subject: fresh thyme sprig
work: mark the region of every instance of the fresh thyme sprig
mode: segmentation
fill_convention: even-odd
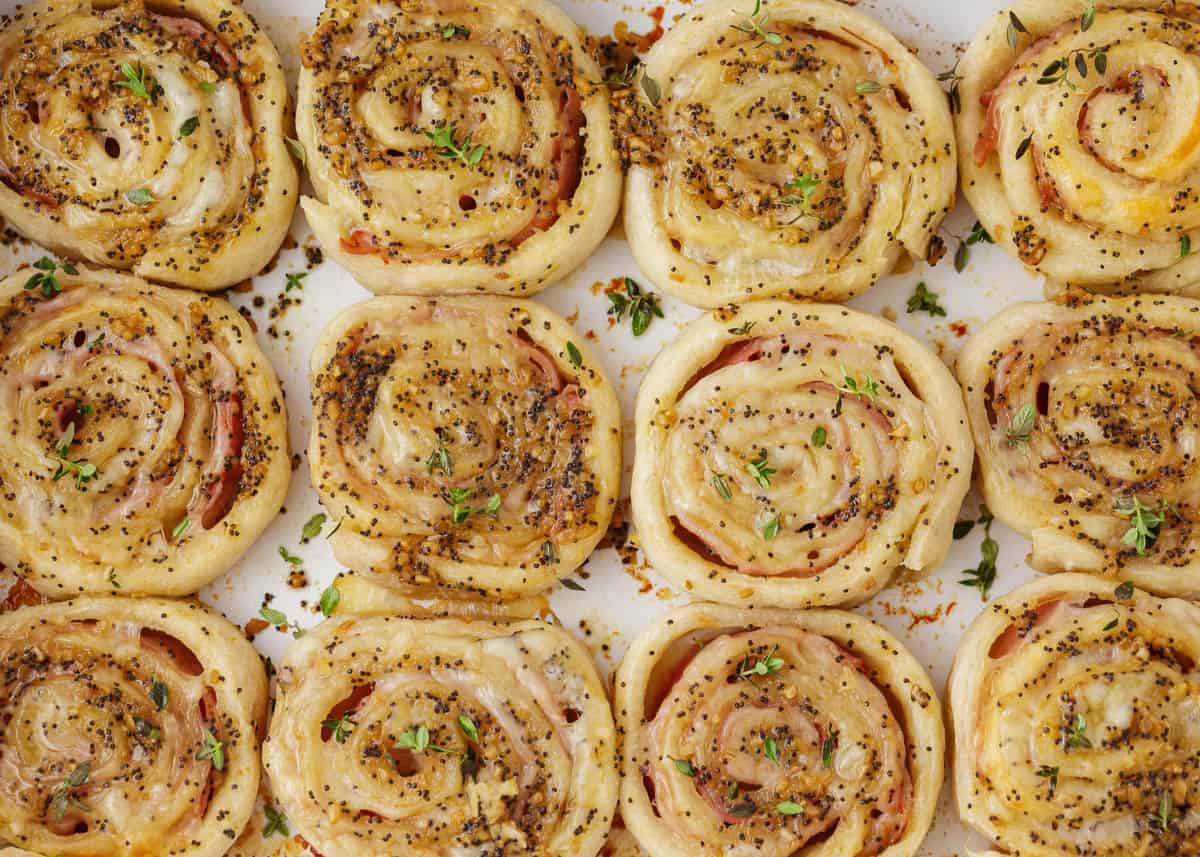
[[[756,0],[754,9],[741,24],[730,25],[734,30],[751,35],[756,35],[760,40],[756,45],[756,47],[765,43],[775,46],[782,44],[783,38],[779,33],[771,31],[765,29],[769,21],[769,13],[764,13],[759,17],[762,10],[763,0]]]
[[[471,167],[479,164],[486,150],[483,145],[472,145],[472,135],[468,134],[461,143],[455,142],[457,121],[430,131],[425,132],[425,136],[433,142],[438,148],[435,153],[437,157],[448,160],[459,160]]]
[[[1118,515],[1130,518],[1130,528],[1123,534],[1121,543],[1133,547],[1138,555],[1145,555],[1149,547],[1153,546],[1158,537],[1160,529],[1167,519],[1168,515],[1178,516],[1173,507],[1165,501],[1152,505],[1145,505],[1135,496],[1124,496],[1117,499],[1115,506]]]
[[[631,325],[634,336],[640,336],[645,333],[654,318],[663,318],[664,314],[656,294],[644,291],[632,278],[627,276],[623,278],[624,293],[618,290],[606,292],[611,305],[607,313],[619,322],[627,315],[631,318]]]

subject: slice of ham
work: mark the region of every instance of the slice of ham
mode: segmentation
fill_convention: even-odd
[[[326,720],[337,721],[356,710],[364,700],[374,692],[375,684],[371,683],[356,686],[350,694],[331,708],[326,716]],[[328,742],[332,737],[333,731],[322,724],[321,733],[321,741]]]
[[[240,65],[236,57],[215,34],[202,23],[191,18],[153,14],[152,18],[158,26],[167,32],[194,40],[205,50],[218,58],[226,73],[231,75],[239,71]]]
[[[39,593],[24,578],[18,578],[9,589],[4,599],[0,604],[0,613],[10,612],[21,607],[34,606],[45,603],[47,599]]]
[[[555,360],[547,351],[534,341],[528,332],[523,328],[518,328],[513,338],[518,348],[537,368],[545,379],[547,385],[556,393],[563,391],[566,381]]]
[[[548,229],[559,219],[559,203],[572,197],[580,184],[583,144],[580,131],[587,125],[579,95],[576,89],[569,86],[560,91],[559,112],[559,128],[551,149],[551,159],[553,166],[552,181],[544,186],[538,210],[531,222],[510,240],[514,246],[519,246],[534,234]]]
[[[243,468],[241,459],[244,437],[242,398],[238,388],[238,378],[235,368],[220,350],[210,345],[205,345],[213,374],[210,393],[214,401],[213,435],[212,446],[204,468],[202,484],[189,505],[189,512],[199,515],[201,526],[206,530],[212,529],[228,514],[239,491]]]

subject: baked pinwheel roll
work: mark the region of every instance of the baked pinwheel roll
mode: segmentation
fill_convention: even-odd
[[[1200,686],[1194,666],[1200,659],[1200,606],[1179,599],[1158,599],[1133,588],[1086,575],[1071,574],[1039,579],[998,600],[970,626],[959,649],[948,685],[955,749],[953,770],[959,814],[966,822],[1014,857],[1073,857],[1081,854],[1180,857],[1195,850],[1200,786],[1195,767],[1200,756]]]
[[[312,479],[326,507],[341,523],[329,540],[339,561],[354,570],[375,572],[404,589],[439,584],[509,598],[540,592],[581,565],[606,531],[618,497],[621,466],[620,416],[616,396],[600,365],[564,319],[537,303],[494,297],[427,299],[384,297],[356,305],[338,316],[325,332],[312,357],[314,419],[310,449]]]
[[[710,313],[687,326],[660,354],[645,377],[638,395],[636,454],[632,485],[632,511],[642,549],[659,572],[698,597],[741,605],[797,607],[860,602],[881,589],[900,565],[916,570],[937,567],[949,549],[954,521],[969,485],[973,451],[960,392],[947,368],[924,346],[886,321],[841,307],[764,302]]]
[[[905,257],[924,258],[938,226],[953,204],[956,184],[955,145],[947,98],[928,69],[880,23],[834,0],[760,0],[749,5],[743,0],[712,0],[676,23],[645,57],[645,74],[662,97],[651,105],[643,82],[641,110],[649,113],[649,142],[634,148],[625,191],[625,231],[639,266],[657,286],[694,305],[710,307],[751,298],[778,296],[818,300],[845,300],[866,290]]]
[[[338,613],[293,644],[279,668],[278,698],[263,756],[281,809],[304,840],[325,857],[393,853],[429,857],[451,854],[520,854],[535,857],[595,857],[605,842],[617,798],[616,736],[604,688],[585,649],[558,626],[541,620],[481,615],[477,606],[462,615],[433,619],[408,617],[397,611],[361,613],[347,592]],[[369,610],[386,609],[377,598]]]
[[[1073,291],[1050,303],[1027,303],[1010,307],[983,326],[964,347],[957,364],[980,462],[983,494],[994,515],[1033,541],[1030,565],[1044,572],[1083,571],[1109,574],[1159,594],[1200,596],[1200,509],[1193,498],[1197,467],[1195,448],[1200,439],[1200,352],[1200,303],[1179,297],[1106,298]]]
[[[288,98],[280,59],[273,45],[238,2],[231,0],[170,0],[116,5],[85,0],[53,0],[17,9],[0,29],[0,215],[23,234],[63,255],[133,272],[148,279],[203,290],[223,289],[258,273],[276,252],[288,229],[297,198],[297,176],[284,140],[283,117]]]
[[[432,294],[483,292],[529,295],[562,278],[587,258],[608,233],[620,203],[621,171],[611,133],[607,91],[599,68],[584,48],[582,31],[548,0],[423,0],[380,6],[345,0],[329,0],[311,36],[303,42],[296,126],[307,152],[307,167],[318,197],[301,200],[309,222],[325,250],[365,286],[379,293]]]
[[[879,854],[902,857],[914,854],[930,828],[943,775],[944,733],[938,700],[929,679],[915,658],[881,627],[855,614],[839,611],[749,610],[695,603],[662,617],[632,645],[617,673],[614,710],[623,736],[621,810],[625,823],[651,857],[709,857],[737,853],[782,857],[802,853],[816,857],[862,857]]]
[[[1200,21],[1200,11],[1192,2],[1162,4],[1148,0],[1106,0],[1101,3],[1020,1],[1000,13],[978,34],[957,67],[955,84],[962,111],[957,125],[963,189],[982,224],[998,243],[1055,286],[1118,287],[1124,290],[1196,293],[1200,275],[1200,257],[1191,253],[1193,239],[1200,239],[1200,213],[1188,201],[1200,176],[1200,147],[1194,130],[1200,53],[1189,34]]]
[[[283,397],[276,377],[243,318],[224,300],[193,292],[158,288],[130,275],[88,270],[46,258],[0,282],[0,545],[0,561],[49,597],[64,598],[83,592],[176,595],[192,593],[232,566],[280,510],[291,473]]]
[[[0,853],[5,843],[45,857],[151,854],[221,857],[252,814],[259,780],[258,732],[266,717],[267,681],[259,658],[237,627],[197,603],[154,599],[85,597],[67,602],[28,607],[0,616]]]

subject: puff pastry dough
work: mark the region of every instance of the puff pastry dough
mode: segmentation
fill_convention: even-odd
[[[240,631],[220,616],[193,602],[87,597],[73,601],[26,607],[0,617],[0,854],[6,841],[18,851],[51,857],[156,854],[221,857],[252,813],[259,777],[258,733],[266,717],[267,682],[260,660]]]
[[[916,853],[931,824],[943,776],[944,732],[937,696],[920,664],[891,635],[867,619],[842,611],[749,610],[695,603],[660,618],[631,647],[618,671],[614,706],[623,735],[621,811],[627,825],[651,857],[716,857],[730,854],[784,857],[802,852],[809,857],[907,857]]]
[[[339,612],[295,643],[280,666],[278,698],[263,756],[280,804],[303,838],[325,857],[439,857],[446,854],[520,854],[535,857],[596,857],[612,822],[617,793],[616,736],[604,688],[586,651],[558,626],[539,619],[522,619],[476,605],[435,618],[407,616],[407,599],[389,599],[376,587],[364,602],[353,587],[345,590]]]
[[[978,33],[957,68],[962,111],[957,123],[962,187],[979,219],[998,243],[1055,286],[1072,284],[1086,287],[1195,294],[1200,280],[1200,254],[1190,253],[1191,244],[1200,240],[1200,208],[1190,203],[1200,174],[1200,135],[1196,117],[1200,88],[1200,54],[1190,34],[1200,22],[1200,11],[1193,2],[1161,3],[1156,0],[1100,0],[1089,17],[1085,0],[1055,3],[1021,0],[998,14]],[[1026,32],[1015,29],[1011,15],[1015,15]]]
[[[638,396],[636,457],[632,485],[632,511],[642,548],[658,571],[698,597],[742,605],[795,607],[860,602],[882,588],[901,564],[917,570],[937,567],[948,552],[954,521],[969,484],[973,451],[959,388],[944,365],[922,345],[884,320],[840,307],[764,302],[714,312],[692,323],[661,352],[644,379]]]
[[[1200,596],[1200,509],[1194,496],[1200,424],[1196,395],[1200,382],[1200,302],[1176,297],[1106,298],[1073,291],[1050,303],[1027,303],[1010,307],[983,326],[965,346],[957,363],[979,458],[984,496],[994,515],[1034,541],[1030,564],[1042,571],[1084,571],[1109,574],[1160,594]]]
[[[60,254],[135,273],[152,280],[204,290],[225,288],[258,273],[270,260],[286,234],[297,199],[297,175],[284,141],[283,118],[288,98],[280,59],[273,45],[238,2],[231,0],[180,0],[109,2],[54,0],[18,8],[0,32],[0,177],[0,216],[26,236]]]
[[[694,305],[712,307],[732,301],[784,295],[802,299],[843,300],[863,292],[907,256],[924,258],[936,229],[954,202],[956,177],[954,134],[946,98],[931,73],[885,28],[867,16],[833,0],[763,0],[750,20],[746,0],[713,0],[681,19],[645,56],[645,71],[661,90],[661,101],[651,109],[651,140],[636,151],[625,188],[625,230],[639,267],[661,288]]]
[[[585,49],[582,30],[547,0],[411,0],[365,4],[349,0],[329,0],[313,34],[303,42],[297,120],[317,198],[301,201],[309,222],[325,249],[363,285],[379,293],[430,294],[481,292],[529,295],[567,275],[590,255],[607,233],[619,208],[621,172],[610,129],[608,98],[598,66]]]
[[[960,817],[1012,857],[1073,857],[1080,854],[1179,857],[1194,851],[1198,826],[1196,806],[1200,796],[1200,682],[1194,666],[1200,658],[1200,606],[1177,599],[1162,599],[1088,575],[1066,574],[1037,580],[998,600],[969,627],[959,650],[948,686],[955,747],[953,773]]]
[[[283,396],[275,375],[243,318],[224,300],[193,292],[155,287],[127,274],[58,267],[54,271],[27,269],[0,281],[0,561],[53,599],[85,592],[178,595],[194,592],[233,565],[280,510],[291,474]]]
[[[330,540],[339,561],[358,571],[374,571],[404,589],[439,584],[509,598],[540,592],[581,565],[607,529],[618,497],[621,468],[620,417],[615,393],[597,361],[563,318],[537,303],[496,297],[427,299],[383,296],[343,311],[326,330],[312,357],[314,417],[310,454],[313,481],[325,505],[341,523]]]

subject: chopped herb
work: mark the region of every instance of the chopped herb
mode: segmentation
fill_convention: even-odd
[[[144,718],[138,716],[134,716],[133,720],[138,733],[142,737],[154,742],[161,740],[162,736],[161,730],[150,721]]]
[[[1105,625],[1103,629],[1104,632],[1112,631],[1118,627],[1120,623],[1120,619],[1119,615],[1117,615]]]
[[[676,769],[685,776],[690,777],[695,777],[696,773],[692,764],[686,760],[669,757],[673,763]]]
[[[266,824],[264,825],[262,835],[264,839],[276,833],[286,837],[290,835],[286,817],[279,811],[269,804],[264,804],[264,814],[267,820]]]
[[[797,803],[790,801],[779,802],[776,808],[779,813],[789,816],[803,814],[804,810],[803,806]]]
[[[1033,135],[1031,134],[1021,141],[1018,146],[1015,153],[1015,159],[1020,160],[1027,152],[1032,142]]]
[[[293,157],[304,166],[307,166],[307,157],[306,150],[302,142],[297,139],[284,136],[285,141]]]
[[[997,574],[998,543],[990,537],[990,529],[994,518],[985,505],[981,510],[977,523],[984,527],[984,538],[981,544],[981,560],[976,568],[963,570],[964,578],[959,583],[979,590],[983,601],[987,601],[990,590],[995,581]],[[955,537],[958,538],[959,527],[960,521],[955,528]],[[962,533],[963,537],[970,531],[969,527]]]
[[[1052,795],[1056,791],[1060,769],[1056,766],[1041,765],[1037,771],[1037,776],[1048,779],[1049,781],[1049,790]]]
[[[329,585],[323,592],[319,600],[319,608],[324,617],[329,617],[333,613],[339,604],[341,597],[340,592],[335,583]]]
[[[832,768],[834,755],[835,744],[835,740],[833,736],[829,735],[822,741],[822,764],[823,768],[828,769]]]
[[[503,500],[499,494],[494,494],[490,496],[488,501],[483,510],[484,513],[495,518],[497,516]]]
[[[436,432],[437,445],[435,449],[426,460],[426,470],[431,476],[435,468],[440,470],[448,477],[453,476],[453,460],[446,445],[443,430],[439,428]]]
[[[447,753],[447,749],[430,743],[430,734],[428,728],[423,725],[409,729],[400,735],[398,740],[393,746],[399,749],[409,749],[419,753],[428,749],[434,752]]]
[[[558,553],[554,542],[548,540],[542,544],[542,561],[547,564],[556,563],[559,561]]]
[[[468,134],[461,144],[456,143],[454,138],[456,131],[457,122],[452,122],[447,126],[442,126],[431,132],[425,132],[425,136],[433,142],[438,148],[434,155],[445,160],[459,160],[469,166],[475,166],[479,164],[486,150],[483,145],[471,145],[472,135]]]
[[[978,220],[973,223],[971,231],[965,241],[968,246],[982,243],[995,244],[994,240]]]
[[[205,731],[205,746],[196,756],[196,760],[209,760],[216,771],[223,771],[225,764],[225,747],[224,742],[220,741],[210,729]]]
[[[308,272],[299,272],[297,273],[290,273],[286,274],[286,278],[285,293],[302,288],[302,280],[308,276]]]
[[[479,734],[477,725],[471,718],[466,715],[459,715],[458,722],[461,730],[468,739],[475,741],[479,741]]]
[[[755,460],[746,463],[746,470],[755,480],[760,487],[767,488],[771,487],[770,477],[776,474],[777,470],[768,466],[767,459],[767,452],[764,448]]]
[[[125,194],[126,199],[131,203],[137,205],[147,205],[152,201],[153,197],[150,191],[144,188],[130,189]]]
[[[765,43],[777,46],[783,43],[783,37],[778,33],[764,29],[769,21],[769,14],[764,13],[759,17],[763,4],[762,0],[756,0],[753,12],[740,24],[731,25],[732,29],[751,35],[757,35],[760,40],[756,45],[756,47]]]
[[[949,105],[951,112],[956,114],[961,112],[961,101],[960,86],[962,78],[957,72],[957,61],[952,68],[939,74],[936,79],[943,82],[949,81],[951,85],[947,93]]]
[[[190,517],[185,517],[176,524],[172,531],[172,538],[177,541],[187,532],[191,525]]]
[[[65,814],[67,809],[72,803],[79,804],[78,799],[73,796],[73,790],[86,783],[90,775],[90,762],[84,762],[77,766],[72,772],[50,795],[46,803],[45,814],[57,820],[62,818]]]
[[[50,298],[62,291],[62,286],[53,272],[61,268],[66,274],[75,275],[79,272],[70,262],[64,262],[60,263],[47,256],[43,256],[32,264],[37,271],[25,282],[24,289],[28,291],[39,287],[43,297]]]
[[[864,374],[864,379],[861,383],[851,376],[843,364],[840,368],[843,376],[843,383],[836,388],[841,392],[853,395],[859,395],[871,400],[876,399],[879,392],[878,383],[869,372]]]
[[[712,480],[712,485],[717,492],[724,500],[728,501],[732,499],[732,493],[726,481],[722,475],[716,473]]]
[[[333,739],[339,744],[344,744],[356,725],[352,719],[354,712],[350,711],[337,718],[333,718],[327,719],[322,722],[322,726],[330,732]]]
[[[300,566],[303,562],[302,558],[290,552],[287,547],[280,545],[278,548],[278,553],[283,560],[290,565],[295,566]]]
[[[619,322],[628,314],[631,319],[632,332],[636,336],[643,335],[655,317],[661,318],[665,317],[656,294],[648,292],[643,292],[640,286],[631,278],[627,276],[623,278],[624,292],[612,291],[607,293],[611,305],[607,313]]]
[[[157,680],[152,683],[150,694],[150,698],[157,710],[162,711],[166,707],[169,696],[169,692],[167,686],[163,683]]]
[[[774,540],[778,535],[780,524],[778,516],[774,516],[763,522],[760,527],[760,532],[763,540],[769,542]]]
[[[217,89],[216,84],[208,81],[201,81],[199,84],[201,90],[205,93],[210,95],[216,93]]]
[[[1185,234],[1181,236],[1179,244],[1179,258],[1185,258],[1190,254],[1191,244],[1190,235]]]
[[[878,93],[882,88],[881,84],[875,81],[863,81],[856,84],[855,88],[856,94],[871,94]]]
[[[101,332],[87,345],[88,351],[95,351],[102,345],[106,337],[106,333]]]
[[[1117,499],[1115,506],[1117,514],[1130,518],[1131,526],[1122,537],[1121,543],[1133,547],[1138,555],[1145,555],[1147,551],[1157,540],[1161,527],[1166,521],[1168,515],[1175,514],[1173,507],[1165,501],[1149,506],[1141,503],[1136,496],[1124,496]]]
[[[929,290],[924,281],[917,283],[914,292],[907,301],[907,313],[925,312],[932,316],[946,316],[946,311],[939,303],[937,294]]]
[[[566,349],[568,361],[573,368],[580,369],[582,365],[582,355],[575,343],[571,342],[567,342]]]
[[[449,40],[459,36],[468,39],[472,31],[467,27],[456,24],[449,24],[442,28],[442,35],[444,39]]]
[[[1161,793],[1157,812],[1151,816],[1151,822],[1160,831],[1165,832],[1169,830],[1172,824],[1176,819],[1174,812],[1174,801],[1172,793],[1168,788]]]
[[[739,668],[738,677],[743,678],[751,678],[755,676],[765,676],[780,670],[787,664],[784,660],[776,656],[777,645],[767,657],[751,662],[747,659],[743,661]]]
[[[1017,446],[1029,441],[1037,419],[1037,411],[1034,405],[1030,403],[1026,403],[1014,414],[1005,430],[1005,434],[1010,446]]]
[[[74,475],[77,489],[81,489],[98,474],[96,466],[81,459],[73,459],[69,457],[70,448],[74,441],[75,431],[75,423],[71,422],[55,443],[52,451],[58,464],[53,480],[57,482],[70,473]]]
[[[115,569],[110,569],[107,574],[106,578],[108,582],[113,589],[121,589],[121,585],[117,577]]]
[[[783,195],[780,200],[783,205],[790,207],[800,207],[802,214],[808,211],[811,199],[821,182],[816,176],[800,175],[784,185],[784,189],[794,192]]]
[[[960,540],[970,533],[973,529],[976,522],[972,520],[960,520],[955,523],[953,530],[953,536],[954,540]]]
[[[129,63],[122,63],[119,68],[124,79],[117,81],[117,85],[128,89],[134,96],[150,100],[160,89],[151,77],[147,75],[140,62],[136,67]]]
[[[1067,749],[1076,748],[1090,748],[1093,746],[1091,740],[1086,736],[1087,724],[1086,720],[1082,714],[1077,714],[1073,722],[1068,725],[1065,740]]]
[[[284,626],[293,628],[293,637],[298,638],[304,635],[305,631],[289,621],[287,615],[278,610],[264,606],[260,610],[259,615],[277,629],[282,630]]]
[[[746,818],[754,815],[757,809],[756,805],[752,802],[746,801],[733,806],[730,810],[730,814],[735,817]]]
[[[584,592],[588,590],[572,578],[565,578],[561,580],[562,585],[566,588],[573,591]]]
[[[620,72],[615,71],[611,71],[601,83],[606,86],[612,89],[625,89],[631,87],[637,77],[638,72],[641,67],[640,61],[635,57],[631,62],[627,64]]]
[[[753,321],[747,321],[738,327],[734,328],[729,328],[728,331],[730,334],[742,336],[748,335],[755,326],[757,322]]]
[[[1127,601],[1132,599],[1135,593],[1134,585],[1130,581],[1125,581],[1116,587],[1114,591],[1114,596],[1120,601]]]
[[[495,517],[499,510],[503,500],[499,494],[490,495],[487,505],[477,508],[468,505],[464,502],[474,494],[474,490],[469,488],[449,487],[443,498],[451,508],[451,522],[455,525],[460,525],[466,522],[472,514],[482,513]]]
[[[319,536],[327,519],[325,513],[317,513],[308,519],[303,526],[301,542],[306,543]]]
[[[964,243],[960,243],[955,253],[954,260],[954,265],[955,269],[958,273],[962,273],[966,268],[969,260],[970,252],[969,247]]]
[[[1080,26],[1081,32],[1086,31],[1091,28],[1095,20],[1096,10],[1096,5],[1095,0],[1088,0],[1085,10],[1080,19]]]
[[[819,449],[825,447],[827,440],[827,432],[824,427],[818,426],[813,432],[811,438],[811,445],[815,448]]]
[[[1028,30],[1013,11],[1009,10],[1009,20],[1007,28],[1007,41],[1011,48],[1015,50],[1019,47],[1020,34],[1028,34]]]
[[[198,127],[199,121],[198,116],[192,116],[184,121],[179,128],[178,135],[181,139],[192,135]]]
[[[647,74],[643,72],[641,79],[641,87],[653,107],[658,105],[661,99],[661,88],[657,81],[652,78]]]
[[[764,740],[763,745],[763,751],[767,758],[776,764],[780,764],[780,756],[776,739],[768,735]]]

